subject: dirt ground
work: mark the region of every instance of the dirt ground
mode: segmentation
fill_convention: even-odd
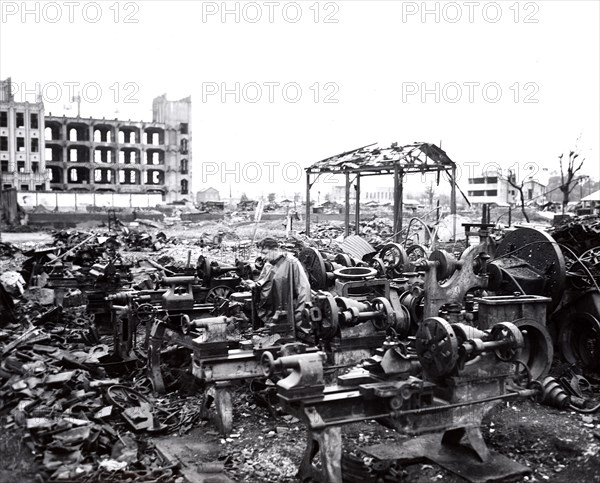
[[[211,421],[202,421],[186,435],[161,437],[173,444],[179,443],[178,459],[182,468],[197,469],[201,466],[223,468],[224,475],[234,481],[255,482],[286,482],[297,481],[295,475],[306,444],[306,429],[295,418],[284,414],[276,405],[269,410],[264,399],[257,399],[248,388],[248,384],[242,384],[234,390],[234,428],[232,434],[226,437],[218,433]],[[600,481],[600,413],[584,415],[568,410],[560,410],[527,400],[498,403],[483,421],[482,433],[490,448],[529,468],[530,474],[512,481],[545,482],[583,482]],[[4,427],[0,435],[0,482],[28,482],[41,481],[39,455],[34,454],[23,430],[17,427],[8,430]],[[343,449],[348,458],[355,457],[369,467],[373,463],[363,448],[382,443],[391,445],[403,441],[405,437],[373,421],[353,424],[343,427]],[[460,482],[465,480],[431,462],[426,461],[397,468],[394,476],[381,477],[380,481],[430,482],[435,481]],[[170,230],[168,235],[191,241],[198,237],[200,232],[216,232],[215,224],[203,228]],[[13,240],[24,247],[43,243],[47,235],[21,233]],[[183,245],[169,250],[167,255],[185,261],[188,249]],[[19,259],[2,260],[0,271],[16,268]],[[600,393],[600,381],[590,376],[596,400]],[[161,438],[151,438],[139,433],[136,437],[139,441],[160,442]],[[116,476],[111,480],[95,480],[85,479],[68,481],[137,481]],[[139,480],[144,481],[169,481],[184,483],[181,475],[159,480]],[[252,238],[254,227],[250,226],[239,236]],[[272,232],[277,227],[266,225],[261,227],[260,234]],[[204,481],[220,481],[217,474],[209,475]],[[375,481],[372,473],[361,481]],[[2,241],[7,242],[9,237],[3,235]],[[195,257],[198,249],[193,247]]]

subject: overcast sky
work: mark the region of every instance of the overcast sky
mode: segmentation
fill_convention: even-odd
[[[463,166],[463,186],[470,168],[477,175],[485,163],[498,163],[505,168],[528,163],[551,170],[558,169],[558,155],[577,147],[586,160],[584,173],[600,178],[600,77],[600,10],[598,1],[416,2],[386,1],[215,2],[134,1],[130,2],[1,2],[0,45],[0,78],[11,77],[20,89],[15,99],[32,101],[37,82],[44,95],[47,113],[73,115],[77,109],[70,104],[69,94],[71,83],[79,83],[82,116],[151,121],[152,98],[165,93],[172,100],[192,95],[193,112],[193,189],[214,185],[223,192],[258,194],[278,191],[289,195],[305,191],[305,179],[298,168],[335,154],[371,143],[439,142],[452,160]]]

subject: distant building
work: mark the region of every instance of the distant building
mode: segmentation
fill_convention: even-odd
[[[214,188],[210,187],[198,191],[196,195],[196,199],[198,204],[209,201],[220,201],[220,195],[219,191]]]
[[[43,135],[45,126],[44,105],[41,99],[37,102],[16,102],[12,93],[11,78],[0,81],[0,184],[2,189],[16,188],[21,191],[44,191],[48,189],[49,183],[49,175],[46,171],[46,167]]]
[[[1,185],[6,188],[15,187],[20,191],[40,191],[130,194],[160,194],[164,203],[191,201],[192,160],[191,97],[169,102],[164,95],[155,98],[152,105],[153,117],[151,122],[111,119],[100,119],[44,115],[44,103],[15,102],[11,92],[11,78],[0,82],[0,139]]]
[[[394,187],[376,187],[374,188],[361,188],[360,197],[361,202],[365,202],[374,201],[381,204],[388,202],[393,203],[394,199]],[[334,186],[329,195],[330,201],[344,202],[345,198],[345,186]],[[356,200],[356,190],[351,187],[350,194],[350,200]]]
[[[520,204],[520,197],[518,189],[514,187],[509,183],[509,179],[499,172],[489,172],[482,176],[474,178],[469,178],[467,191],[469,199],[472,204],[495,204],[499,206],[507,206],[516,204]],[[525,204],[542,204],[545,200],[545,185],[536,180],[531,179],[524,182],[523,187],[523,193],[525,200]]]
[[[582,215],[587,214],[593,214],[600,215],[600,190],[599,190],[581,199],[581,204],[582,206],[578,214]]]
[[[191,98],[174,101],[168,101],[164,95],[153,99],[153,122],[140,122],[74,117],[46,116],[45,143],[47,165],[51,172],[50,188],[54,191],[76,191],[130,193],[160,193],[166,203],[191,200]]]

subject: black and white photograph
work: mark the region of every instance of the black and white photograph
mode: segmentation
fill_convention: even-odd
[[[385,483],[600,482],[600,0],[295,0],[74,0],[0,0],[0,483],[133,483]]]

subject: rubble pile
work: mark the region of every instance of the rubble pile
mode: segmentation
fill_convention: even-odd
[[[593,248],[600,246],[600,217],[596,216],[588,216],[584,217],[577,217],[566,221],[550,230],[551,235],[557,242],[570,248],[578,256]]]
[[[90,481],[126,481],[174,481],[177,469],[165,463],[147,439],[147,434],[184,434],[200,421],[201,403],[198,396],[153,398],[142,370],[135,367],[120,376],[109,365],[101,362],[111,352],[110,344],[100,343],[92,318],[81,308],[63,311],[51,310],[33,319],[34,323],[25,328],[17,324],[7,324],[0,330],[0,416],[6,431],[18,427],[27,429],[26,443],[39,458],[40,471],[45,481],[77,480]],[[27,302],[21,311],[29,312],[40,308],[40,304]]]
[[[590,414],[597,386],[579,395],[558,392],[562,379],[545,379],[553,365],[553,339],[545,323],[566,286],[563,256],[547,233],[526,227],[494,237],[482,227],[478,245],[438,244],[435,250],[425,244],[393,243],[391,220],[376,218],[361,224],[362,234],[343,238],[343,224],[318,225],[314,237],[273,235],[288,254],[277,252],[266,272],[263,252],[247,238],[223,230],[189,239],[123,228],[119,231],[56,231],[53,246],[18,253],[23,263],[19,270],[4,270],[0,277],[0,422],[6,431],[20,431],[36,458],[36,472],[45,481],[184,481],[188,467],[166,451],[158,436],[190,434],[210,423],[214,427],[201,437],[218,441],[217,469],[241,479],[284,481],[292,478],[305,441],[296,432],[307,426],[310,438],[321,434],[298,406],[318,399],[320,415],[331,426],[368,421],[407,410],[410,417],[433,402],[434,387],[442,378],[465,377],[474,398],[480,394],[468,371],[487,371],[488,377],[516,384],[512,394],[503,382],[485,403],[516,397],[537,397],[548,405]],[[564,298],[562,307],[572,319],[571,332],[560,332],[561,352],[570,350],[575,364],[582,355],[595,362],[596,324],[581,337],[573,298]],[[282,293],[263,298],[258,279],[284,259],[300,283],[305,283],[307,301],[297,315],[277,300],[294,301],[293,284],[283,276],[271,281]],[[560,227],[554,236],[577,254],[569,267],[570,272],[587,256],[597,265],[595,248],[578,238],[597,232],[595,221]],[[357,366],[338,390],[361,400],[354,408],[321,398],[339,369]],[[453,427],[454,408],[461,403],[460,394],[447,405],[447,428]],[[588,322],[597,317],[597,291],[591,291]],[[518,363],[527,369],[519,383],[509,380]],[[363,390],[354,380],[375,386],[390,383],[384,390]],[[537,349],[520,356],[524,338]],[[438,352],[429,333],[436,334],[445,349]],[[439,424],[424,411],[419,421]],[[486,411],[472,415],[476,428]],[[260,462],[261,458],[279,458],[279,463]],[[569,284],[565,293],[580,294]],[[195,466],[209,468],[214,459]],[[345,471],[355,463],[344,459]]]

